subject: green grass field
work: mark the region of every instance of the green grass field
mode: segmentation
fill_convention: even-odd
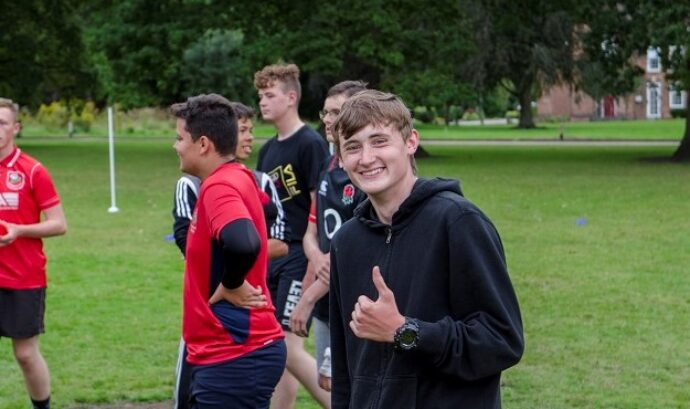
[[[674,147],[540,147],[426,146],[432,156],[418,162],[421,175],[461,178],[465,195],[480,206],[494,221],[504,241],[510,270],[522,307],[527,346],[522,363],[504,373],[503,390],[504,407],[513,409],[620,408],[685,408],[690,400],[690,349],[686,338],[690,324],[690,216],[690,166],[645,161],[640,158],[672,154]],[[109,214],[107,146],[103,141],[21,139],[22,148],[39,158],[51,170],[63,199],[70,230],[64,237],[45,240],[49,261],[49,290],[46,334],[41,339],[42,349],[52,371],[54,407],[69,408],[85,403],[156,401],[170,399],[180,326],[182,260],[174,244],[163,239],[171,230],[171,207],[174,184],[179,174],[171,137],[166,140],[121,140],[117,147],[118,214]],[[0,409],[26,408],[28,403],[19,371],[11,356],[10,342],[0,339]],[[296,407],[317,408],[303,392]]]
[[[685,124],[684,120],[678,119],[666,119],[664,120],[632,120],[584,122],[564,122],[562,130],[565,139],[623,140],[681,140]],[[561,123],[546,123],[538,122],[536,129],[518,129],[513,125],[456,126],[444,126],[420,124],[416,125],[422,138],[450,140],[457,139],[539,139],[554,140],[559,139],[561,131]]]
[[[684,119],[665,119],[663,120],[627,120],[586,122],[564,122],[562,131],[565,139],[642,140],[681,140],[685,124]],[[460,140],[473,139],[543,139],[552,140],[559,139],[562,124],[550,122],[538,122],[536,129],[518,129],[513,125],[455,126],[445,126],[417,123],[422,139]],[[174,121],[160,111],[143,110],[145,112],[121,113],[116,116],[116,136],[121,137],[166,137],[174,135]],[[67,136],[67,129],[46,128],[35,121],[26,121],[23,134],[27,136]],[[106,118],[102,113],[94,123],[89,132],[78,131],[75,137],[104,137],[108,135]],[[272,125],[257,121],[255,125],[255,135],[259,138],[266,138],[274,135],[275,131]]]

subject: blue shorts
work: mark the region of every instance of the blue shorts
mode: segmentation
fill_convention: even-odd
[[[192,370],[192,380],[190,404],[191,409],[224,409],[228,408],[247,409],[268,409],[273,392],[284,371],[287,353],[284,341],[280,340],[239,358],[217,364],[194,366]]]
[[[289,250],[288,255],[272,261],[269,266],[269,270],[267,282],[275,310],[276,317],[284,331],[290,331],[289,320],[292,312],[301,298],[302,292],[302,283],[307,267],[307,259],[304,253],[301,242],[293,242],[289,244]]]

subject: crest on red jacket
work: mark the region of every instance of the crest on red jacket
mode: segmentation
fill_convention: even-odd
[[[23,173],[18,171],[9,171],[7,174],[7,178],[6,185],[8,189],[17,191],[23,188],[25,183],[25,177]]]

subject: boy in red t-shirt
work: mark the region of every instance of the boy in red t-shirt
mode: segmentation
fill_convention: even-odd
[[[185,102],[172,105],[171,112],[177,119],[177,136],[174,148],[180,159],[180,170],[202,179],[201,187],[190,225],[186,243],[183,321],[183,337],[187,350],[187,362],[193,365],[190,397],[191,407],[196,409],[225,407],[240,408],[268,408],[273,391],[285,368],[286,352],[283,332],[275,317],[275,309],[271,303],[266,282],[267,254],[266,226],[260,192],[252,171],[236,161],[237,121],[230,102],[219,94],[192,96]]]
[[[35,409],[50,409],[50,378],[47,365],[39,349],[38,336],[44,332],[44,320],[46,287],[45,256],[41,238],[61,235],[66,232],[66,219],[57,193],[49,173],[38,161],[21,151],[13,140],[22,127],[17,119],[18,107],[10,99],[0,98],[0,337],[12,338],[14,355],[23,373],[27,389]]]

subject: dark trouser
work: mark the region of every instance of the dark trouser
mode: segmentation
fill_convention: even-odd
[[[280,340],[239,358],[217,364],[193,366],[192,374],[191,409],[268,409],[274,389],[284,371],[286,360],[286,349],[284,341]]]

